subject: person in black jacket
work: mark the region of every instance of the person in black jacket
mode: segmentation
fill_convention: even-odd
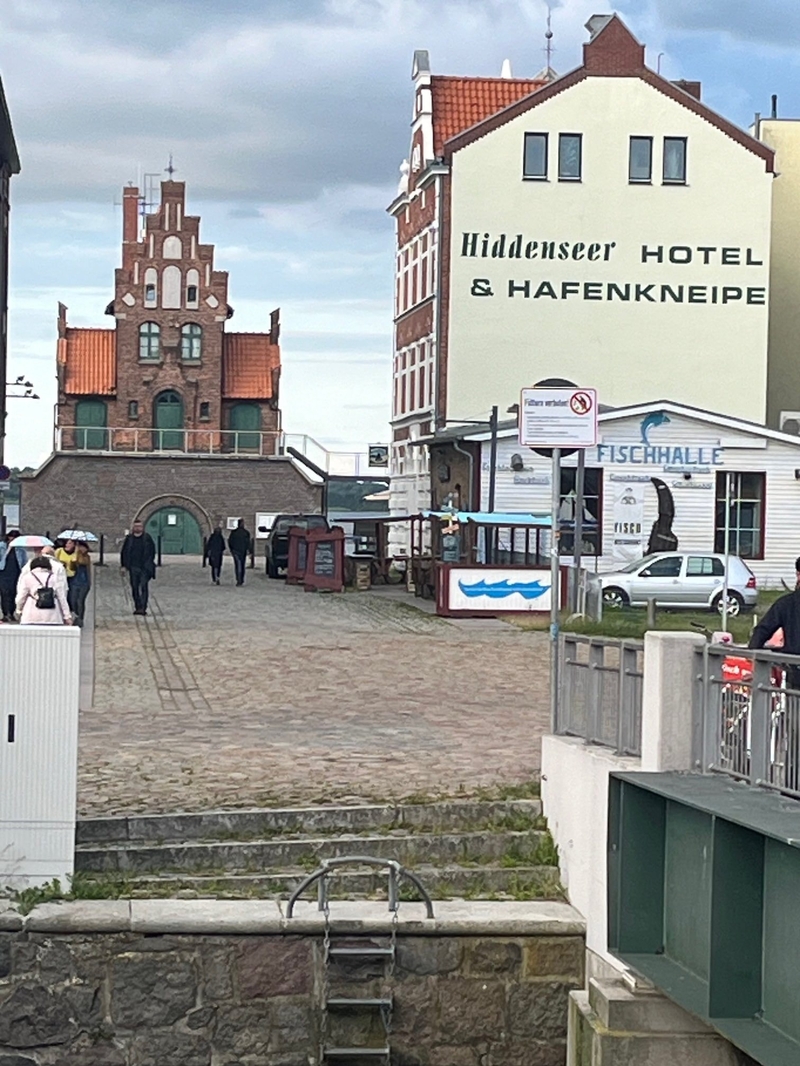
[[[748,647],[752,649],[762,649],[770,639],[779,629],[783,630],[783,648],[789,655],[800,655],[800,556],[796,561],[796,589],[776,600],[753,630]],[[793,683],[791,687],[796,687]]]
[[[145,532],[143,522],[135,521],[130,532],[126,537],[122,547],[120,560],[122,568],[128,571],[134,604],[134,615],[147,615],[149,581],[155,577],[155,544],[151,536]]]
[[[206,550],[206,557],[210,566],[212,583],[219,585],[220,583],[221,569],[225,547],[225,541],[220,528],[217,527],[207,541]]]
[[[790,655],[800,655],[800,556],[796,561],[796,590],[779,598],[768,610],[761,621],[754,629],[748,645],[751,649],[761,649],[778,630],[783,631],[783,645],[781,650]],[[786,685],[790,692],[786,699],[785,722],[783,727],[785,733],[781,747],[786,749],[777,754],[784,759],[784,785],[796,790],[800,785],[800,720],[798,716],[800,698],[795,693],[800,691],[800,667],[785,665]]]
[[[244,525],[244,520],[240,518],[237,523],[237,527],[232,532],[228,540],[228,546],[233,558],[235,568],[236,586],[243,586],[245,578],[245,565],[247,556],[250,550],[251,542],[251,535]]]

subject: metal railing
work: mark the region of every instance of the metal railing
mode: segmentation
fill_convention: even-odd
[[[753,651],[722,645],[709,645],[698,652],[696,708],[704,772],[720,772],[752,785],[774,789],[800,799],[800,657],[779,652]]]
[[[561,681],[554,728],[556,734],[583,738],[586,742],[611,748],[619,755],[639,756],[641,752],[641,738],[644,642],[590,637],[573,634],[562,634],[560,646],[561,662]]]
[[[395,860],[363,855],[352,855],[323,859],[319,868],[305,878],[292,893],[288,902],[287,918],[292,919],[294,906],[308,888],[316,882],[318,906],[319,911],[327,911],[329,903],[329,889],[328,880],[338,867],[355,866],[363,866],[386,869],[388,874],[388,909],[393,912],[398,911],[400,904],[400,882],[404,879],[409,881],[419,893],[420,901],[425,905],[427,918],[434,919],[433,903],[429,894],[417,875],[405,868]]]
[[[207,455],[213,454],[272,455],[276,453],[281,434],[277,431],[251,431],[208,429],[168,429],[152,427],[129,427],[57,427],[55,444],[56,451],[86,451],[106,453],[142,453],[163,452]]]
[[[55,430],[55,451],[85,451],[120,454],[160,452],[198,454],[283,455],[290,445],[328,473],[334,475],[373,477],[379,480],[386,477],[386,469],[370,468],[367,453],[330,451],[307,435],[286,433],[282,431],[264,431],[209,428],[193,429],[175,429],[146,426],[100,427],[57,426]]]

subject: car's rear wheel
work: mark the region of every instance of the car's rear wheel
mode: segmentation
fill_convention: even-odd
[[[622,589],[615,587],[609,587],[603,590],[603,606],[610,609],[620,609],[629,605],[629,599],[626,593]]]
[[[738,592],[729,590],[727,601],[727,613],[734,617],[738,615],[744,607],[744,599]],[[721,593],[715,599],[713,603],[713,609],[717,611],[720,615],[723,613],[724,597]]]
[[[279,575],[279,569],[277,565],[271,559],[267,559],[267,573],[268,577],[273,579],[277,579]]]

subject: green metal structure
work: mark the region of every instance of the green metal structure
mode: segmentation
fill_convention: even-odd
[[[616,773],[610,780],[608,855],[609,951],[764,1066],[799,1066],[800,1057],[800,802],[715,775],[664,773]]]

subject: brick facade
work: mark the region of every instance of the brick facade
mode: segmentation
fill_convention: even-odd
[[[133,186],[123,189],[122,266],[115,270],[114,298],[105,310],[116,319],[113,334],[108,336],[109,350],[98,363],[99,330],[69,329],[64,305],[59,307],[59,399],[57,417],[64,448],[76,447],[75,436],[62,430],[77,425],[76,406],[83,399],[101,399],[105,405],[113,450],[146,449],[159,446],[137,430],[157,425],[156,408],[158,398],[170,390],[178,394],[182,405],[182,428],[191,431],[185,439],[185,451],[225,450],[226,439],[218,433],[232,427],[232,407],[243,401],[258,408],[261,432],[267,434],[262,452],[274,454],[280,423],[278,396],[279,366],[279,313],[273,312],[268,334],[228,335],[224,328],[234,312],[228,303],[228,272],[215,269],[213,245],[200,242],[200,217],[185,214],[185,183],[170,180],[161,183],[161,204],[155,212],[144,216],[143,231],[139,230],[140,191]],[[226,370],[226,352],[234,340],[242,337],[259,339],[253,356],[259,365],[252,374],[244,366],[244,379],[232,383]],[[157,340],[149,355],[141,350],[141,327],[157,329]],[[196,331],[195,349],[186,333],[188,328]]]
[[[288,458],[274,458],[169,456],[165,455],[107,456],[85,453],[53,455],[36,475],[22,480],[21,518],[26,529],[54,533],[76,522],[99,535],[103,532],[109,545],[120,539],[136,517],[145,521],[163,507],[182,507],[196,517],[203,535],[207,535],[218,522],[224,525],[228,516],[241,516],[253,533],[256,513],[312,513],[321,511],[321,488],[309,483]]]

